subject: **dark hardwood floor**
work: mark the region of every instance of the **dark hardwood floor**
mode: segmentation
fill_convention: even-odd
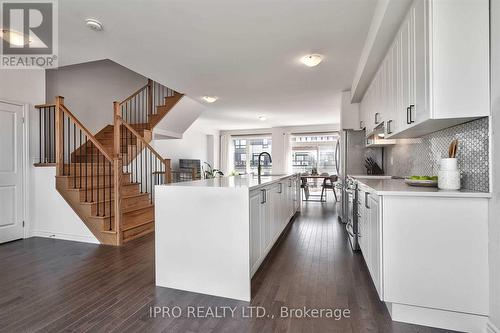
[[[253,300],[250,304],[222,298],[157,287],[154,284],[154,236],[134,241],[120,248],[41,238],[32,238],[0,245],[0,332],[70,332],[319,332],[441,332],[445,331],[418,326],[392,322],[383,303],[379,301],[362,258],[350,250],[343,225],[339,224],[332,203],[305,202],[302,214],[298,216],[252,280]],[[350,309],[350,317],[337,320],[333,318],[310,319],[278,318],[281,307],[304,308]],[[228,315],[224,318],[189,318],[187,312],[189,306],[222,307],[237,307],[234,317]],[[178,306],[183,312],[181,318],[151,317],[151,306],[170,307]],[[276,318],[243,318],[241,310],[249,311],[248,305],[264,307],[267,315],[275,314]]]

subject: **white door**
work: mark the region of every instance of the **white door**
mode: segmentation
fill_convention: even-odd
[[[23,175],[23,111],[23,106],[0,102],[0,243],[23,238]]]

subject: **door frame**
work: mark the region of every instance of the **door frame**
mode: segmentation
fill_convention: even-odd
[[[29,231],[31,222],[29,218],[30,217],[29,210],[29,197],[28,193],[29,183],[30,178],[29,175],[30,170],[29,166],[30,156],[30,137],[29,133],[30,125],[30,103],[18,102],[9,100],[1,99],[0,97],[0,102],[17,106],[19,106],[22,108],[23,112],[22,116],[24,120],[23,122],[22,135],[23,139],[22,150],[22,173],[23,183],[22,187],[23,193],[22,197],[23,203],[22,214],[23,214],[22,218],[24,222],[23,233],[23,239],[30,237]]]

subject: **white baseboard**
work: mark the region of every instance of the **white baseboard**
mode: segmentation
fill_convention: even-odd
[[[96,244],[100,244],[100,243],[95,237],[91,236],[86,236],[71,234],[59,233],[55,233],[50,231],[36,230],[32,230],[30,233],[31,237],[38,237],[51,238],[65,240],[81,242]]]
[[[476,333],[483,333],[487,327],[488,317],[486,316],[450,311],[393,303],[392,303],[390,312],[392,320],[395,321],[408,323],[425,326],[458,331]],[[491,331],[491,333],[500,333],[497,331]]]
[[[487,333],[500,333],[500,329],[494,325],[491,321],[488,321],[486,328],[487,329]]]

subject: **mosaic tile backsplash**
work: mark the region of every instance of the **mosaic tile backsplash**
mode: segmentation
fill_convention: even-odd
[[[440,159],[448,156],[448,147],[453,139],[459,139],[459,144],[457,156],[459,168],[461,172],[461,184],[462,188],[475,191],[489,192],[489,141],[488,118],[483,118],[445,129],[428,135],[418,139],[401,140],[397,145],[385,147],[384,158],[385,173],[389,175],[401,176],[418,175],[426,175],[430,176],[438,174]],[[393,162],[391,166],[391,157]]]

